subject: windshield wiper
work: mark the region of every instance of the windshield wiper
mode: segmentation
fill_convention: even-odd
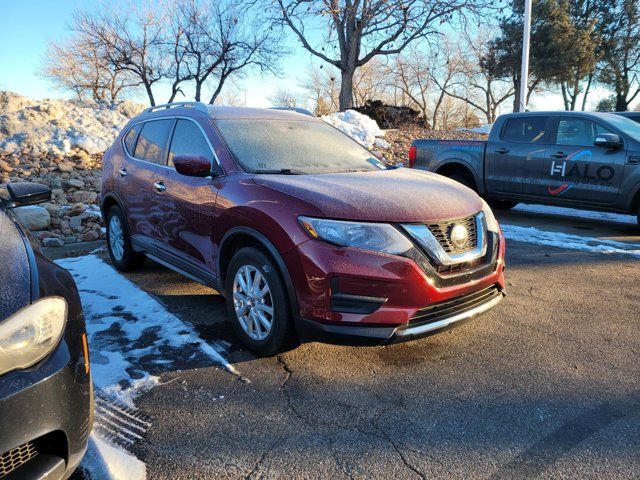
[[[282,168],[284,169],[261,170],[255,170],[254,173],[257,174],[273,174],[294,175],[302,175],[306,174],[306,172],[299,170],[292,169],[286,168]]]

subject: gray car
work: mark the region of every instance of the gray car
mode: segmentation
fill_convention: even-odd
[[[415,140],[410,151],[409,166],[442,174],[463,183],[488,199],[494,208],[508,209],[520,202],[545,204],[626,213],[640,216],[640,124],[622,116],[609,113],[567,112],[528,112],[500,116],[492,128],[488,141]]]

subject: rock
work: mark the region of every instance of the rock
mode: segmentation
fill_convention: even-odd
[[[60,206],[54,203],[47,202],[40,205],[44,208],[49,212],[49,214],[53,216],[57,216],[60,210]]]
[[[72,163],[68,162],[60,162],[57,167],[60,172],[66,173],[70,173],[74,170],[74,166]]]
[[[74,216],[70,218],[68,223],[70,228],[74,229],[74,228],[78,227],[82,224],[82,220],[81,216]]]
[[[84,212],[86,208],[84,204],[82,203],[77,203],[73,205],[72,205],[70,209],[66,212],[67,216],[72,217],[80,215]]]
[[[0,160],[0,172],[7,173],[11,173],[13,170],[13,168],[5,161],[1,159]]]
[[[76,243],[77,239],[75,236],[69,235],[64,238],[64,242],[65,244]]]
[[[44,207],[32,205],[34,206],[27,206],[14,209],[14,211],[25,228],[34,231],[44,230],[51,225],[51,217],[49,212]]]
[[[60,247],[64,246],[65,243],[63,239],[52,237],[47,237],[42,240],[43,245],[46,247]]]
[[[62,194],[62,182],[60,178],[58,177],[52,177],[51,179],[50,186],[53,191],[60,190]]]
[[[85,184],[82,180],[73,178],[71,179],[70,179],[65,182],[67,187],[76,188],[76,189],[80,189],[84,188]]]
[[[81,236],[83,242],[88,242],[97,240],[101,237],[100,236],[97,232],[93,231],[90,231],[86,233]]]

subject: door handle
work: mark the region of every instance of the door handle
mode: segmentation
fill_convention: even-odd
[[[562,152],[558,152],[554,154],[549,155],[555,158],[562,159],[567,157],[567,154],[566,154]]]
[[[636,165],[640,164],[640,157],[634,156],[629,156],[627,160],[627,164],[632,165]]]
[[[495,153],[500,154],[508,154],[509,152],[509,150],[503,147],[504,148],[497,149]]]
[[[119,169],[119,173],[121,177],[126,177],[128,174],[126,170],[126,169],[121,168],[123,169]]]
[[[158,192],[162,192],[166,190],[166,186],[164,182],[160,181],[154,183],[154,187]]]

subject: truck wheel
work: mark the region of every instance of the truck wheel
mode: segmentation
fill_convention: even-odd
[[[281,352],[292,343],[294,328],[287,293],[279,272],[267,256],[255,248],[246,247],[239,250],[232,258],[227,271],[225,286],[227,307],[234,331],[242,343],[251,351],[260,356],[271,356]]]
[[[492,209],[502,211],[509,210],[513,208],[517,205],[518,205],[518,202],[509,201],[505,200],[498,200],[492,199],[487,201]]]
[[[122,211],[119,206],[115,205],[108,210],[106,222],[107,244],[110,257],[113,264],[118,270],[125,271],[132,270],[141,267],[145,260],[145,255],[134,251],[132,245],[126,220]]]

